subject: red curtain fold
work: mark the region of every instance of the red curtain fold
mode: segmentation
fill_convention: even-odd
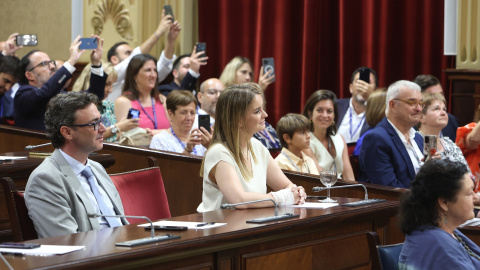
[[[349,86],[351,74],[358,66],[369,66],[377,71],[379,79],[378,87],[386,87],[395,81],[402,79],[413,80],[418,74],[432,74],[441,80],[448,100],[449,94],[446,76],[442,71],[453,66],[454,62],[452,57],[443,56],[443,42],[444,6],[437,1],[431,0],[299,0],[203,0],[199,2],[199,41],[207,43],[207,50],[209,57],[208,65],[202,68],[201,81],[213,77],[219,77],[225,65],[234,57],[238,55],[248,57],[254,64],[255,82],[258,78],[262,57],[275,57],[276,80],[266,91],[268,122],[275,126],[279,118],[289,112],[300,113],[307,98],[317,89],[328,89],[334,91],[339,98],[350,97]]]

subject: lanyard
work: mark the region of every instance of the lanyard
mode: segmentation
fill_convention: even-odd
[[[299,169],[290,158],[287,154],[282,151],[281,153],[288,159],[291,164],[295,167],[297,171],[301,172],[303,171]],[[308,173],[310,173],[310,171],[307,163],[305,161],[301,164],[305,164],[307,169]]]
[[[172,127],[170,127],[170,130],[173,136],[175,137],[182,147],[184,150],[186,147],[184,143],[183,143],[175,133],[176,132],[174,132]],[[193,155],[197,155],[196,150],[194,145],[193,150]]]
[[[273,144],[275,148],[279,148],[279,147],[278,143],[274,140],[272,141],[268,135],[268,133],[264,130],[260,131],[260,133],[269,141]]]
[[[350,126],[350,139],[352,139],[354,134],[356,134],[360,127],[363,123],[365,119],[365,113],[364,115],[357,126],[353,132],[352,134],[352,117],[353,119],[352,113],[352,109],[353,108],[349,107],[349,111],[350,121],[349,120]]]
[[[156,114],[155,105],[153,97],[151,98],[153,114],[153,118],[146,112],[143,106],[139,100],[137,98],[137,100],[140,105],[142,110],[153,123],[154,125],[154,129],[157,129],[157,119]]]

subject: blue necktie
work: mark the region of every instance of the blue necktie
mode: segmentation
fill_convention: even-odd
[[[83,176],[87,178],[88,182],[93,193],[95,197],[100,210],[102,214],[107,215],[115,215],[115,213],[111,213],[110,209],[107,206],[101,193],[99,192],[99,188],[96,183],[94,176],[90,167],[88,166],[87,165],[81,173]],[[108,223],[110,227],[117,227],[123,225],[121,224],[120,224],[116,218],[112,217],[105,217],[105,218]]]

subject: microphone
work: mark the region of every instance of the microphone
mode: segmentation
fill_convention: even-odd
[[[233,204],[224,204],[220,205],[221,209],[226,209],[234,207],[240,205],[255,203],[266,201],[272,201],[274,205],[275,209],[274,210],[274,216],[267,217],[263,218],[259,218],[250,220],[247,220],[246,223],[264,223],[274,221],[299,217],[299,214],[295,215],[291,213],[287,213],[283,215],[278,216],[278,208],[276,202],[272,199],[261,199],[263,200],[258,200],[239,203]]]
[[[357,206],[374,203],[385,201],[385,199],[368,199],[368,195],[367,188],[362,184],[351,184],[349,185],[336,186],[328,187],[314,187],[313,186],[312,191],[317,192],[329,189],[349,188],[352,187],[360,186],[364,188],[365,192],[365,196],[364,200],[353,202],[342,204],[342,206]]]
[[[37,145],[27,145],[25,148],[25,150],[32,150],[32,149],[44,146],[51,145],[51,142],[48,142],[50,143],[46,143]]]
[[[152,222],[148,217],[144,216],[119,215],[113,215],[93,214],[88,214],[88,217],[92,218],[105,217],[126,218],[130,218],[143,219],[147,220],[150,224],[151,229],[151,233],[150,237],[133,240],[117,243],[116,242],[116,246],[118,246],[131,247],[140,245],[168,240],[177,239],[182,238],[178,235],[174,235],[166,234],[162,236],[155,236],[155,232],[154,227]]]

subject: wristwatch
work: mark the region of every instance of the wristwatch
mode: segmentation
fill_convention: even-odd
[[[114,125],[111,125],[110,128],[111,128],[111,132],[112,134],[116,134],[118,132],[118,128]]]

